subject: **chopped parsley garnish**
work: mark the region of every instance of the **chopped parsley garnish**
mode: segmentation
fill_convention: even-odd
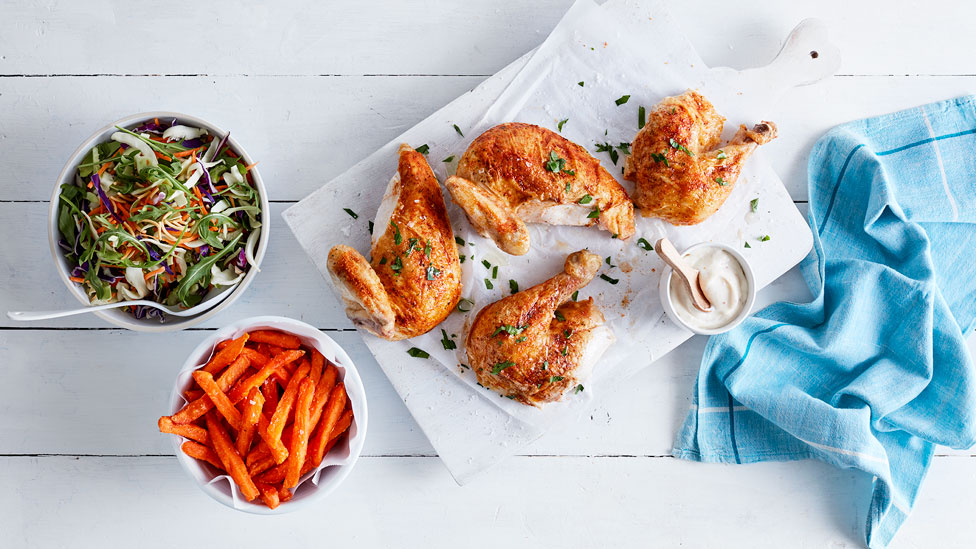
[[[568,121],[568,117],[567,119],[560,120],[557,125],[557,128],[559,132],[561,132],[564,126]]]
[[[620,142],[617,146],[616,148],[625,154],[631,154],[630,147],[630,143],[622,142]]]
[[[745,242],[744,245],[745,248],[751,248],[751,245],[747,242]]]
[[[481,263],[486,269],[490,269],[491,268],[491,264],[487,260],[483,260]]]
[[[639,238],[637,242],[637,246],[643,250],[648,251],[652,251],[653,247],[645,238],[641,237],[642,238]]]
[[[402,242],[402,236],[400,232],[399,228],[397,224],[391,220],[389,225],[395,229],[394,241],[396,245],[400,245]]]
[[[464,255],[459,255],[459,263],[464,263],[466,259],[466,256]]]
[[[585,83],[584,81],[580,81],[577,83],[579,87],[584,87]]]
[[[429,259],[431,255],[432,249],[429,238],[425,244],[424,250],[424,254],[427,259]]]
[[[515,343],[521,343],[527,340],[527,336],[521,336],[515,340]]]
[[[554,316],[557,320],[561,321],[565,321],[566,320],[564,316],[559,310],[555,310],[554,312]]]
[[[555,151],[550,151],[548,158],[548,160],[545,165],[546,170],[553,172],[559,172],[565,169],[566,160],[559,157]]]
[[[517,281],[510,279],[509,282],[510,290],[513,295],[519,292],[519,286],[517,282]]]
[[[759,241],[765,242],[770,240],[772,238],[768,235],[765,235],[758,239],[761,240]]]
[[[441,161],[444,163],[449,163],[453,161],[455,157],[456,156],[453,155],[449,156]]]
[[[561,352],[562,356],[567,356],[568,354],[568,346],[564,346]]]
[[[382,257],[379,263],[380,265],[384,265],[387,263],[387,259],[384,255],[384,257]]]
[[[565,192],[570,192],[572,187],[571,184],[572,183],[567,182],[565,188]]]
[[[611,268],[615,268],[616,266],[612,264],[611,260],[611,256],[607,256],[605,259],[606,264]]]
[[[715,178],[715,182],[719,184],[721,186],[725,186],[727,182],[720,176],[719,176]]]
[[[391,270],[395,273],[393,274],[399,275],[402,270],[403,265],[401,257],[397,256],[391,264]]]
[[[591,219],[598,218],[600,214],[600,212],[599,208],[596,208],[587,215],[587,218]]]
[[[440,274],[441,271],[432,265],[428,265],[426,272],[426,279],[429,281],[434,280],[436,276]]]
[[[644,106],[639,106],[638,113],[638,129],[642,129],[646,123],[646,111]]]
[[[548,370],[549,364],[549,362],[547,361],[543,361],[542,368],[542,370]]]
[[[486,288],[491,291],[494,287],[490,279],[486,278],[484,280]]]
[[[415,238],[410,238],[408,241],[408,248],[405,254],[405,255],[409,257],[409,256],[419,243],[419,239]]]
[[[373,221],[369,221],[368,224],[368,231],[371,236],[373,233],[374,227],[374,223]]]
[[[665,154],[661,153],[651,153],[651,158],[657,163],[663,163],[667,167],[669,167],[669,162]]]
[[[618,283],[620,279],[616,279],[609,276],[601,273],[600,278],[614,285]]]
[[[425,155],[429,153],[429,146],[428,144],[424,144],[420,146],[415,148],[416,152],[418,152]]]
[[[596,152],[606,152],[609,154],[610,158],[614,165],[616,165],[618,161],[619,157],[618,153],[613,146],[613,145],[608,142],[604,143],[598,143],[596,147]]]
[[[584,391],[584,387],[582,384],[578,384],[575,388],[574,390],[574,394],[577,394],[583,391]]]
[[[348,208],[343,208],[344,211],[354,219],[358,219],[358,214],[352,210]]]
[[[461,237],[455,236],[455,242],[459,245],[465,245],[465,242]]]
[[[420,349],[416,347],[412,347],[406,351],[410,356],[418,358],[422,358],[426,359],[430,357],[429,353]]]
[[[591,203],[592,199],[591,195],[587,194],[584,195],[584,196],[580,198],[577,202],[579,204],[586,204]]]
[[[717,154],[716,157],[716,159],[722,160],[727,158],[726,152],[725,154],[724,151],[720,149]]]
[[[441,329],[442,334],[442,338],[441,342],[445,350],[453,350],[457,348],[456,343],[450,339],[445,329]]]
[[[559,381],[561,381],[565,378],[562,376],[551,376],[549,380],[551,384]]]
[[[565,335],[563,336],[567,338],[571,337],[572,333],[572,331],[568,329],[565,329],[563,333]]]
[[[676,140],[674,138],[670,138],[669,141],[670,146],[675,149],[685,153],[686,154],[693,157],[694,155],[686,146],[680,143]]]
[[[527,330],[528,325],[519,326],[515,326],[504,324],[496,328],[496,330],[492,333],[490,337],[493,337],[501,333],[506,333],[510,335],[518,335],[522,333],[526,328]]]
[[[493,266],[492,271],[492,279],[497,279],[498,270],[498,266]]]
[[[750,201],[750,205],[752,213],[753,212],[757,212],[758,210],[759,198],[755,198]]]
[[[457,310],[460,312],[468,312],[472,310],[474,303],[470,300],[465,298],[461,298],[457,305]]]
[[[461,130],[457,124],[453,124],[453,127],[459,136],[464,137],[464,135]]]
[[[511,367],[515,365],[515,363],[511,361],[504,361],[506,362],[501,362],[494,364],[491,370],[491,374],[498,375],[502,371],[507,368]]]
[[[574,291],[571,297],[571,298],[573,301],[577,301],[578,299],[578,295],[579,291],[577,290],[578,291]]]
[[[631,96],[629,95],[624,95],[614,101],[616,102],[614,103],[618,106],[622,105],[628,102]]]

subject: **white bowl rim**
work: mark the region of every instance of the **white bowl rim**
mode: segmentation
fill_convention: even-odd
[[[677,325],[696,334],[703,335],[715,335],[728,332],[743,322],[751,313],[757,294],[757,290],[754,272],[750,264],[743,254],[731,246],[723,243],[706,241],[695,244],[680,252],[681,256],[699,248],[710,247],[721,249],[730,253],[739,263],[746,277],[748,289],[749,289],[746,301],[741,311],[733,320],[719,328],[709,329],[693,327],[688,324],[676,314],[671,298],[669,289],[673,271],[670,266],[666,266],[660,280],[659,287],[660,300],[669,318]]]
[[[108,124],[92,133],[72,154],[59,175],[51,197],[48,224],[49,244],[60,278],[70,292],[82,305],[89,306],[90,302],[79,285],[69,280],[66,260],[58,244],[60,234],[57,225],[57,215],[61,187],[68,177],[73,175],[77,165],[83,157],[103,135],[118,126],[125,127],[134,123],[159,118],[176,118],[207,129],[219,135],[228,134],[222,128],[198,117],[173,111],[150,111],[126,116]],[[116,326],[134,331],[160,333],[183,330],[201,323],[228,307],[242,295],[258,273],[270,240],[270,204],[264,183],[256,167],[251,170],[253,182],[258,192],[262,211],[262,220],[261,232],[254,256],[256,263],[226,298],[212,308],[192,317],[170,317],[165,324],[153,319],[144,322],[121,310],[96,311],[92,313]],[[249,165],[254,163],[252,158],[233,137],[228,136],[227,143]]]
[[[234,510],[259,515],[279,515],[302,509],[332,493],[349,475],[360,457],[365,440],[368,422],[368,411],[366,393],[357,368],[345,350],[329,336],[311,325],[291,318],[275,316],[258,316],[244,319],[217,330],[200,343],[189,355],[176,377],[169,401],[169,415],[177,412],[186,401],[181,395],[187,384],[180,384],[180,375],[199,368],[205,358],[210,356],[215,345],[222,340],[237,337],[244,332],[259,329],[272,329],[284,331],[301,337],[304,344],[325,343],[333,349],[324,349],[317,345],[313,345],[328,358],[334,356],[334,361],[340,373],[340,379],[345,385],[353,411],[353,421],[347,436],[350,453],[346,463],[326,467],[322,470],[337,469],[337,473],[329,477],[328,482],[316,484],[310,479],[299,485],[291,500],[272,510],[260,502],[239,501],[241,508],[235,507],[234,496],[218,486],[225,483],[219,482],[200,483],[201,477],[213,478],[200,462],[182,452],[181,444],[189,439],[176,435],[165,435],[171,438],[174,453],[182,468],[201,490],[216,501]],[[229,490],[238,492],[237,485],[232,485]]]

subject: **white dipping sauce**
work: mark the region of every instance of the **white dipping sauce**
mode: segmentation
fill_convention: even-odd
[[[702,311],[695,307],[689,291],[676,275],[671,277],[669,292],[674,310],[681,320],[690,326],[700,329],[718,329],[728,324],[737,317],[745,305],[749,294],[748,281],[739,261],[730,253],[720,248],[704,246],[693,250],[683,256],[690,265],[699,270],[699,277],[701,288],[713,307],[708,311]]]

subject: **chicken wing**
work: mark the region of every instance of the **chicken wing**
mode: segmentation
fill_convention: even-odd
[[[346,307],[346,314],[355,324],[380,337],[391,340],[410,338],[430,331],[453,311],[461,294],[461,269],[453,232],[439,185],[424,156],[406,145],[400,145],[398,171],[390,181],[375,220],[370,262],[349,246],[337,245],[330,250],[327,266],[334,285]]]
[[[469,220],[479,233],[494,240],[504,252],[514,255],[522,255],[528,252],[530,245],[526,223],[546,223],[556,225],[596,225],[622,239],[627,239],[635,233],[633,205],[623,187],[582,147],[545,128],[523,123],[505,123],[489,129],[474,140],[460,159],[456,175],[444,182],[454,200],[465,212]]]
[[[466,337],[465,350],[469,363],[482,385],[510,398],[535,406],[559,400],[568,389],[577,388],[589,375],[598,360],[615,339],[611,331],[604,323],[604,317],[591,298],[584,301],[570,301],[572,294],[592,281],[601,266],[601,257],[584,250],[569,255],[565,262],[564,271],[545,282],[502,299],[485,307],[477,314]]]
[[[634,202],[643,216],[661,218],[675,225],[692,225],[702,222],[718,210],[732,191],[744,163],[755,148],[777,137],[776,125],[763,120],[751,130],[742,125],[730,143],[718,147],[725,119],[718,114],[711,103],[699,93],[690,90],[679,96],[667,97],[651,110],[646,124],[634,139],[623,177],[636,183]]]

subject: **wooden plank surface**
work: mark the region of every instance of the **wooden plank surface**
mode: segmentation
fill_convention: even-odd
[[[243,5],[225,0],[171,10],[118,0],[23,2],[4,0],[0,2],[0,289],[0,309],[50,309],[77,305],[54,273],[46,241],[47,202],[66,157],[94,130],[117,117],[153,108],[193,113],[231,130],[257,159],[270,190],[274,228],[265,268],[241,301],[195,331],[153,336],[111,329],[94,316],[22,325],[0,318],[0,352],[6,376],[0,390],[0,545],[24,547],[141,545],[166,548],[193,538],[200,545],[222,546],[221,539],[371,546],[519,546],[860,547],[869,479],[812,462],[733,467],[694,464],[668,458],[674,431],[684,419],[705,339],[696,338],[641,373],[575,424],[562,426],[464,488],[456,486],[319,277],[280,220],[280,211],[541,42],[572,0],[508,3],[469,1],[284,2]],[[350,352],[366,383],[371,415],[365,455],[345,486],[316,510],[273,519],[244,516],[212,503],[187,480],[154,427],[184,356],[212,329],[257,313],[292,316],[326,330]],[[765,115],[779,124],[782,136],[764,149],[766,154],[805,213],[807,154],[819,135],[838,123],[976,91],[974,7],[964,4],[916,5],[832,0],[810,4],[746,1],[735,3],[665,4],[708,65],[741,68],[768,63],[791,28],[805,16],[824,17],[843,56],[840,75],[817,86],[793,89]],[[976,461],[970,451],[939,450],[915,511],[892,547],[971,547]],[[806,300],[806,287],[795,270],[763,292],[761,301]]]

